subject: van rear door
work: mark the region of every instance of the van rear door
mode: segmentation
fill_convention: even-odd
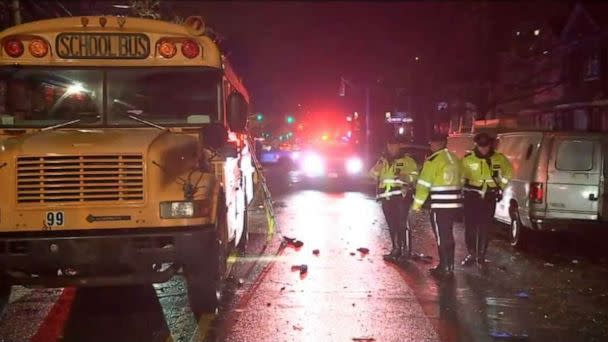
[[[549,162],[546,194],[547,210],[547,218],[595,220],[598,218],[598,212],[600,176],[602,171],[601,158],[601,150],[599,141],[589,137],[579,137],[557,136],[554,140],[554,144]]]
[[[603,221],[608,221],[608,152],[608,142],[604,139],[601,145],[602,151],[601,150],[600,155],[602,166],[602,172],[600,180],[600,190],[601,192],[600,197],[600,201],[599,205],[601,209],[600,210],[600,216]]]

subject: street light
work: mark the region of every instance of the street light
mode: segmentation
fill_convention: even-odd
[[[263,115],[262,113],[258,113],[256,116],[256,120],[258,121],[262,121],[263,119]]]
[[[289,124],[293,124],[295,121],[294,117],[292,116],[287,116],[286,118],[286,122]]]

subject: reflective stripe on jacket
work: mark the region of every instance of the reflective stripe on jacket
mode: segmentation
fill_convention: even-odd
[[[414,159],[408,156],[405,156],[395,159],[391,162],[384,157],[381,157],[375,165],[370,169],[369,174],[370,176],[378,181],[378,188],[383,189],[388,192],[392,189],[402,189],[402,183],[393,181],[397,179],[409,184],[414,184],[418,175],[418,167]]]
[[[458,208],[462,207],[461,164],[457,156],[446,149],[442,149],[434,153],[426,159],[419,177],[416,188],[413,209],[419,209],[424,203],[430,197],[431,209],[439,209]]]
[[[487,159],[477,155],[474,151],[465,155],[462,161],[463,177],[463,186],[465,191],[471,191],[480,193],[483,196],[488,189],[492,189],[498,187],[501,189],[505,188],[512,176],[512,166],[508,159],[501,153],[497,152],[493,152]]]

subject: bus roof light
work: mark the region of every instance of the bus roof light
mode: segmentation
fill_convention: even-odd
[[[167,40],[164,40],[159,43],[159,51],[162,57],[166,58],[170,58],[174,57],[177,52],[176,44],[172,42]]]
[[[183,55],[187,58],[192,59],[198,56],[200,52],[200,48],[198,44],[194,41],[190,40],[185,40],[182,44],[181,48],[182,52]]]
[[[23,43],[18,39],[14,38],[10,38],[6,40],[5,39],[3,46],[6,53],[11,57],[15,58],[19,57],[23,54],[24,50],[24,48]]]
[[[38,58],[41,58],[47,55],[48,51],[48,46],[44,40],[40,39],[34,39],[30,41],[28,48],[31,55]]]

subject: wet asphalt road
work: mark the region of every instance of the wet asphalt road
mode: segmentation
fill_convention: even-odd
[[[390,245],[380,207],[363,187],[322,186],[318,187],[289,187],[282,172],[270,169],[267,174],[275,202],[279,231],[272,240],[267,240],[265,214],[256,205],[251,208],[249,218],[256,231],[246,255],[232,259],[231,277],[227,283],[225,300],[217,315],[194,316],[189,309],[183,282],[179,277],[166,284],[115,288],[63,289],[27,289],[16,287],[9,306],[0,321],[0,341],[358,341],[494,341],[493,335],[509,334],[526,341],[608,341],[608,265],[605,258],[608,254],[601,244],[607,240],[605,234],[589,235],[585,238],[571,235],[537,235],[528,251],[516,251],[509,247],[499,228],[491,244],[487,271],[457,267],[455,280],[447,282],[437,281],[428,276],[427,269],[436,262],[434,240],[424,212],[414,218],[414,250],[433,258],[410,261],[399,265],[389,264],[382,260]],[[464,257],[462,226],[456,225],[457,259]],[[300,239],[305,244],[298,249],[280,244],[282,235]],[[303,264],[309,267],[305,275],[291,267]],[[358,253],[359,246],[369,248],[369,254]]]

